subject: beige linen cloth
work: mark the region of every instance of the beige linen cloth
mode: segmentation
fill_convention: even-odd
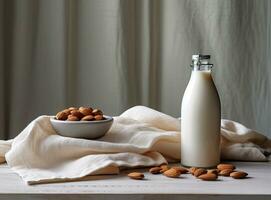
[[[102,174],[118,174],[120,169],[126,168],[146,166],[153,166],[180,159],[180,120],[146,107],[142,106],[136,106],[128,110],[119,116],[114,118],[114,122],[112,127],[106,135],[98,140],[89,140],[64,137],[57,135],[51,125],[49,120],[49,116],[43,116],[39,117],[30,123],[15,139],[7,141],[0,141],[0,158],[1,162],[7,162],[11,169],[20,175],[25,182],[29,184],[44,183],[60,181],[79,180],[87,175]],[[222,159],[254,161],[268,161],[268,157],[271,151],[271,143],[269,139],[263,135],[255,131],[251,130],[236,122],[228,120],[221,120],[221,129]]]

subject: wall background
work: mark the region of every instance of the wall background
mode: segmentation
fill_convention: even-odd
[[[43,114],[53,114],[64,107],[74,105],[93,105],[101,108],[110,115],[118,115],[130,106],[141,104],[149,106],[176,117],[180,115],[181,98],[190,77],[190,69],[191,55],[199,52],[212,55],[212,61],[214,65],[214,78],[219,91],[222,103],[222,117],[238,121],[271,137],[271,21],[271,2],[267,0],[258,1],[254,0],[227,1],[217,0],[114,0],[108,1],[102,0],[0,0],[0,139],[15,137],[34,118]]]

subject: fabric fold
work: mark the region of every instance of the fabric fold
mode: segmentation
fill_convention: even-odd
[[[97,140],[90,140],[65,137],[61,136],[56,133],[51,125],[49,116],[40,116],[29,124],[14,140],[4,141],[0,141],[0,155],[1,163],[5,161],[15,172],[19,174],[26,183],[31,184],[44,183],[62,181],[79,180],[87,175],[108,174],[117,174],[122,169],[126,168],[156,166],[171,161],[176,161],[180,160],[180,120],[157,111],[143,106],[136,106],[126,111],[121,115],[114,118],[114,122],[108,133],[103,137]],[[267,161],[271,152],[271,142],[267,137],[236,122],[229,120],[221,120],[221,153],[222,159],[253,161]]]

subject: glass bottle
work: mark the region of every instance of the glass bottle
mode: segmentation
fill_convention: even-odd
[[[191,63],[192,70],[191,77],[183,96],[182,102],[181,121],[181,163],[185,166],[202,167],[207,168],[216,166],[220,161],[220,137],[221,115],[221,108],[219,96],[215,85],[213,81],[211,73],[213,65],[209,63],[210,55],[200,55],[192,55],[192,65]]]

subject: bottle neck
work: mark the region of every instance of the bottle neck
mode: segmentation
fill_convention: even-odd
[[[192,61],[191,65],[192,71],[198,71],[207,72],[211,72],[211,70],[213,66],[214,65],[209,62],[210,60],[210,55],[205,55],[200,54],[196,55],[193,55],[192,57]]]
[[[214,65],[210,64],[203,64],[199,65],[191,65],[192,71],[198,71],[207,72],[211,72],[212,70],[212,66]]]

